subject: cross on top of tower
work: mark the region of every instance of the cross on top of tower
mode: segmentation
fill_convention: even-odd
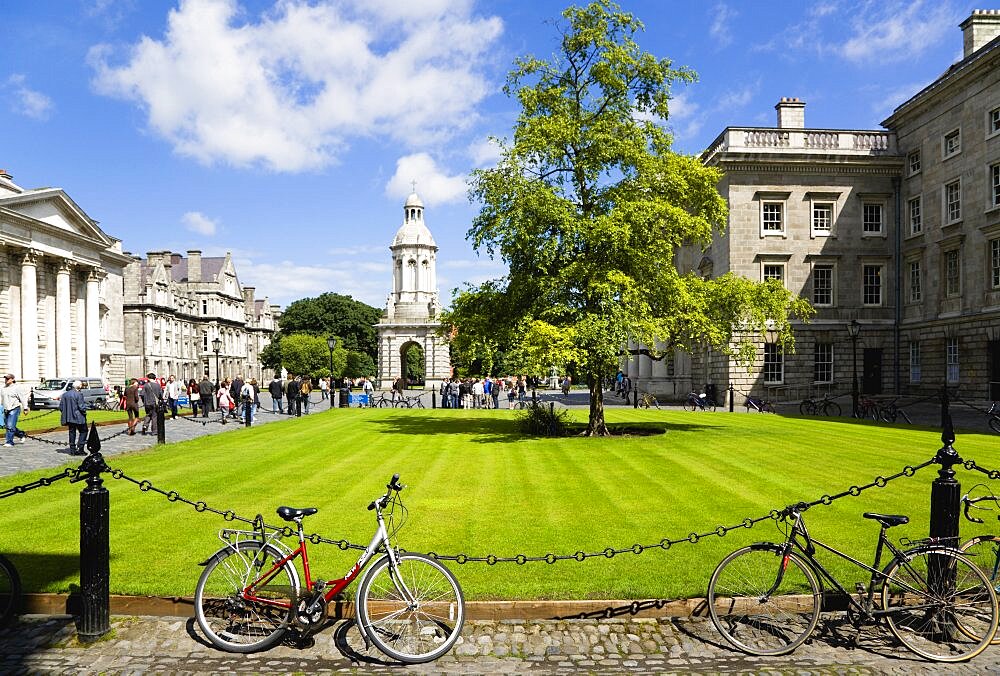
[[[416,193],[415,192],[416,181],[415,180],[411,180],[412,192]]]

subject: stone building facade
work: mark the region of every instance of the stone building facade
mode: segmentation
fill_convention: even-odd
[[[440,334],[440,305],[436,274],[436,255],[438,248],[424,220],[424,205],[416,193],[411,193],[404,205],[404,219],[389,248],[392,254],[393,288],[387,299],[386,309],[376,328],[378,335],[378,374],[377,387],[388,390],[396,378],[406,377],[405,368],[407,352],[418,346],[424,354],[425,387],[433,387],[434,382],[451,376],[450,348],[445,338]]]
[[[203,257],[199,250],[188,250],[187,257],[168,251],[149,252],[145,259],[133,258],[125,269],[123,306],[125,331],[126,370],[129,377],[152,372],[162,376],[172,374],[185,380],[208,375],[211,380],[238,375],[264,380],[259,355],[276,331],[279,308],[265,300],[256,300],[254,288],[240,285],[230,253],[223,257]],[[221,340],[221,348],[217,356],[213,348],[214,339]]]
[[[120,240],[109,236],[60,188],[25,189],[14,183],[10,174],[0,169],[0,353],[0,373],[12,372],[23,383],[35,384],[41,379],[74,376],[100,377],[107,381],[117,380],[125,374],[124,328],[122,319],[123,271],[132,259],[123,253]]]
[[[728,227],[705,251],[692,247],[678,252],[677,265],[710,278],[730,271],[756,280],[777,279],[793,292],[810,300],[818,312],[809,323],[795,325],[796,352],[785,355],[767,340],[759,347],[758,361],[749,372],[723,353],[676,354],[657,364],[639,353],[625,364],[631,377],[653,392],[682,395],[707,383],[786,400],[824,391],[850,392],[856,361],[861,393],[918,394],[947,384],[961,387],[969,396],[1000,399],[1000,368],[1000,10],[975,11],[963,25],[965,54],[937,80],[896,109],[880,130],[807,129],[804,102],[786,98],[777,103],[777,127],[728,127],[701,157],[725,172],[719,188],[730,208]],[[846,329],[854,319],[861,328],[855,344]]]

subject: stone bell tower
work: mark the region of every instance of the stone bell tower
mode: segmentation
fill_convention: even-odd
[[[404,205],[404,219],[389,248],[392,254],[392,286],[383,315],[376,327],[379,341],[378,379],[377,388],[388,389],[396,378],[405,376],[406,353],[415,346],[423,349],[425,372],[425,387],[434,387],[435,382],[451,376],[450,349],[444,337],[438,335],[440,306],[436,275],[436,255],[438,248],[424,221],[424,204],[415,192],[410,194]]]

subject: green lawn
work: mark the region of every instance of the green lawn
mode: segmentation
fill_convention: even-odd
[[[260,511],[273,524],[277,505],[318,506],[320,513],[306,520],[308,531],[367,545],[375,523],[365,507],[395,471],[401,474],[410,516],[398,539],[406,549],[475,555],[538,555],[628,547],[738,523],[787,504],[835,493],[929,459],[940,445],[938,431],[822,419],[797,419],[766,415],[667,412],[615,409],[608,412],[611,423],[660,423],[667,431],[663,435],[607,439],[523,439],[517,434],[509,411],[373,410],[341,409],[114,458],[110,465],[186,498],[251,517]],[[697,596],[703,594],[711,571],[724,554],[747,542],[781,537],[770,520],[754,528],[662,550],[575,562],[452,566],[470,599],[635,598]],[[106,483],[111,492],[112,592],[191,596],[201,569],[196,565],[218,548],[217,532],[226,522],[108,476]],[[61,483],[0,501],[0,515],[5,525],[0,546],[19,566],[28,590],[65,591],[78,583],[78,484]],[[908,514],[912,524],[892,530],[895,536],[923,537],[927,534],[929,491],[937,469],[931,466],[915,475],[808,512],[811,533],[866,561],[873,555],[877,526],[859,517],[866,510]],[[1000,467],[996,436],[960,435],[955,448],[985,467]],[[314,573],[327,579],[345,574],[355,556],[321,544],[311,548]],[[52,470],[0,479],[2,489],[47,474]],[[964,490],[988,478],[959,469]],[[996,521],[977,528],[963,521],[963,536],[997,527]],[[846,585],[866,578],[859,572],[849,572]],[[571,412],[582,421],[586,411]]]

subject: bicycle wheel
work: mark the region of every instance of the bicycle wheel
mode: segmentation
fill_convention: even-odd
[[[878,410],[878,418],[882,421],[889,423],[894,423],[896,419],[897,411],[895,407],[880,407]]]
[[[692,401],[688,400],[683,405],[683,410],[686,411],[692,411],[696,410],[696,406],[695,405]]]
[[[709,583],[707,598],[711,619],[716,628],[729,643],[738,649],[753,655],[779,655],[789,653],[804,642],[815,628],[822,608],[820,587],[810,566],[794,552],[783,557],[781,545],[762,543],[738,549],[725,558],[714,571]]]
[[[982,652],[995,637],[998,618],[997,598],[989,579],[967,558],[948,548],[926,548],[904,552],[905,560],[893,560],[883,571],[887,577],[881,595],[886,620],[891,632],[910,650],[930,660],[946,662],[964,661]],[[947,577],[954,581],[952,585],[946,582]]]
[[[815,415],[816,404],[811,400],[806,399],[802,401],[799,408],[802,415]]]
[[[377,404],[378,408],[388,408],[392,406],[392,402],[384,398],[378,400]]]
[[[706,404],[706,410],[713,412],[717,411],[717,404],[714,402],[710,402]]]
[[[823,416],[838,417],[841,415],[841,407],[837,403],[832,401],[828,401],[823,405],[822,412]]]
[[[197,584],[194,601],[197,621],[202,631],[215,646],[228,652],[247,653],[268,649],[279,643],[288,629],[292,618],[292,609],[299,593],[298,575],[292,563],[286,563],[257,589],[256,597],[263,601],[245,600],[242,591],[284,557],[276,548],[253,541],[245,541],[221,549],[210,558]]]
[[[775,408],[771,402],[764,402],[761,408],[761,413],[775,413]]]
[[[897,409],[897,416],[902,419],[908,424],[912,424],[912,421],[906,412],[902,409]]]
[[[960,551],[982,571],[991,582],[995,591],[1000,583],[1000,537],[993,535],[981,535],[972,538],[961,545]],[[1000,644],[1000,637],[995,637],[992,644]]]
[[[16,617],[19,609],[21,597],[21,584],[18,572],[13,564],[5,557],[0,554],[0,626],[8,626]]]
[[[444,566],[431,558],[417,554],[407,553],[398,556],[398,567],[393,567],[388,556],[384,556],[371,566],[359,586],[357,612],[359,626],[368,638],[386,655],[403,663],[412,664],[431,661],[446,653],[458,639],[464,622],[464,600],[460,586],[453,574]]]
[[[994,415],[989,418],[989,427],[996,433],[1000,433],[1000,417]]]

